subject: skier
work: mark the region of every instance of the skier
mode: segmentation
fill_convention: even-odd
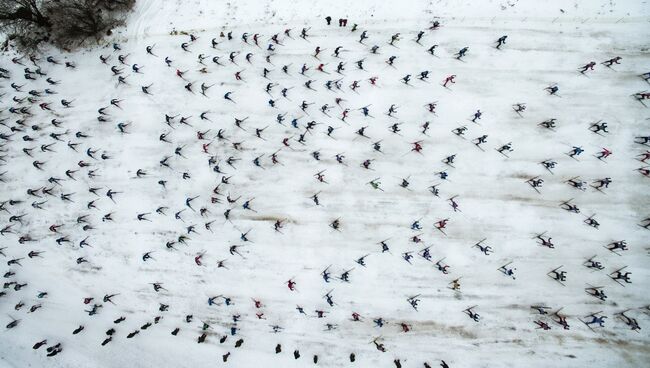
[[[538,125],[548,129],[550,130],[554,130],[555,127],[556,129],[556,125],[555,123],[557,119],[556,118],[552,118],[539,123]]]
[[[644,80],[644,81],[648,82],[650,79],[650,72],[645,72],[647,73],[644,73],[640,75]]]
[[[423,35],[424,37],[424,31],[420,31],[416,37],[415,35],[415,44],[416,42],[419,46],[420,44],[420,40],[421,42]]]
[[[456,212],[460,211],[458,203],[455,200],[455,198],[458,196],[454,196],[450,198],[449,197],[450,204],[455,212]]]
[[[602,266],[601,262],[593,260],[597,256],[594,256],[583,262],[583,264],[585,267],[597,270],[601,270],[604,269],[604,266]]]
[[[590,295],[602,301],[606,301],[607,297],[604,292],[602,287],[593,287],[589,286],[591,287],[585,288],[585,292]]]
[[[636,319],[628,316],[624,314],[629,310],[627,310],[616,314],[625,324],[629,326],[632,331],[637,331],[637,332],[641,329]]]
[[[465,126],[461,126],[461,127],[456,128],[452,130],[453,133],[458,136],[462,138],[462,137],[467,129],[469,129]],[[485,138],[487,138],[487,135],[485,135]]]
[[[573,187],[582,191],[585,191],[586,189],[586,182],[583,181],[578,178],[580,177],[576,177],[569,179],[565,182],[568,184]]]
[[[436,222],[434,225],[434,227],[446,235],[443,229],[445,229],[447,224],[449,220],[450,219],[446,218]]]
[[[442,272],[444,274],[448,274],[449,272],[448,270],[450,266],[443,263],[444,258],[435,263],[436,266],[438,270]]]
[[[601,63],[602,64],[606,66],[612,68],[610,67],[614,64],[620,64],[620,60],[623,58],[619,56],[617,56],[613,58]]]
[[[474,114],[474,116],[472,120],[470,120],[474,123],[476,123],[476,120],[480,120],[482,115],[482,113],[479,108]]]
[[[106,294],[103,298],[103,302],[109,302],[115,305],[115,304],[112,300],[112,298],[118,295],[119,295],[119,293],[117,294],[112,294],[110,295]]]
[[[455,54],[457,60],[461,60],[465,55],[468,50],[468,47],[463,47],[463,48],[459,50],[459,52]]]
[[[507,157],[509,157],[505,152],[512,152],[514,151],[512,147],[510,142],[509,142],[498,148],[497,151],[498,152]]]
[[[639,136],[635,137],[635,143],[644,145],[648,145],[649,142],[650,144],[650,136]]]
[[[335,303],[333,302],[333,298],[331,294],[333,290],[331,290],[322,297],[325,298],[327,303],[330,307],[333,307]]]
[[[646,100],[650,99],[650,93],[648,92],[638,92],[633,95],[637,101],[641,102],[645,107],[645,105],[642,100]]]
[[[596,62],[592,61],[587,64],[581,67],[580,73],[584,74],[586,71],[591,70],[593,71],[596,64]]]
[[[492,248],[489,246],[485,246],[481,245],[482,242],[486,240],[485,238],[477,243],[473,245],[478,248],[483,254],[488,255],[493,252]]]
[[[329,271],[330,266],[329,265],[326,269],[321,272],[321,275],[323,279],[328,284],[331,277],[331,273]]]
[[[550,95],[557,95],[555,94],[559,91],[559,87],[556,85],[553,85],[546,87],[545,90],[548,91]]]
[[[369,36],[367,36],[367,31],[364,30],[361,34],[358,42],[362,44],[365,39],[369,38]],[[354,27],[353,28],[354,30]]]
[[[630,279],[631,272],[624,272],[626,273],[620,272],[628,266],[621,268],[611,273],[610,276],[612,279],[618,283],[620,283],[619,280],[623,280],[626,283],[633,283]]]
[[[642,162],[645,163],[646,163],[646,161],[650,159],[650,151],[646,150],[645,152],[638,155],[636,156],[638,157],[637,159]]]
[[[487,142],[487,134],[483,134],[483,135],[479,137],[474,139],[472,142],[476,147],[481,148],[480,145]]]
[[[546,233],[544,231],[544,233],[536,235],[535,238],[536,238],[541,242],[539,243],[541,246],[545,246],[552,249],[554,248],[554,244],[552,242],[552,237],[549,237],[545,238],[542,236]]]
[[[450,83],[454,84],[455,82],[454,78],[455,80],[456,75],[451,75],[447,77],[446,77],[442,85],[448,89],[447,84]]]
[[[584,322],[587,326],[591,328],[590,324],[591,325],[594,324],[598,324],[599,327],[604,327],[605,320],[608,316],[601,316],[597,315],[600,313],[596,313],[586,316],[587,317],[591,317],[591,321],[585,322]]]
[[[612,153],[613,152],[607,149],[608,148],[603,148],[602,151],[600,151],[596,157],[600,160],[603,160],[610,156]]]
[[[513,262],[510,262],[500,267],[498,270],[504,274],[513,278],[514,279],[516,279],[514,272],[517,269],[515,268],[511,268],[507,267]]]
[[[506,35],[502,36],[497,40],[497,43],[496,48],[499,49],[504,44],[506,44],[506,40],[508,36]]]
[[[513,109],[519,116],[523,116],[522,115],[521,113],[526,110],[526,105],[523,103],[517,103],[513,105]]]
[[[560,266],[548,272],[547,275],[556,281],[563,285],[566,280],[566,276],[567,272],[565,271],[558,271],[559,269],[563,267],[564,266]]]
[[[562,329],[568,330],[571,328],[570,327],[566,320],[566,316],[560,314],[560,312],[562,309],[561,307],[560,309],[555,312],[554,312],[552,316],[555,317],[554,321],[559,324],[564,328]]]
[[[573,146],[573,149],[568,153],[569,157],[574,158],[584,152],[584,151],[581,147],[575,146]]]
[[[288,287],[290,291],[295,291],[296,282],[291,279],[287,281],[287,287]]]
[[[598,221],[593,218],[596,215],[593,215],[584,220],[584,223],[596,229],[598,229],[600,225]]]
[[[594,184],[593,187],[597,189],[599,189],[603,187],[608,188],[609,184],[611,184],[612,181],[611,178],[607,177],[606,178],[594,180]]]
[[[480,315],[472,310],[477,306],[473,306],[464,310],[463,312],[469,316],[470,318],[476,322],[479,322],[480,320]]]
[[[538,326],[537,329],[549,330],[551,329],[549,325],[546,323],[542,321],[538,320],[534,321],[533,322]]]
[[[149,88],[153,85],[153,83],[147,86],[141,86],[141,89],[143,93],[148,95],[152,95],[153,94],[149,92]]]

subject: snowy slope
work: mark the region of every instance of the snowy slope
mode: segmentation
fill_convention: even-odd
[[[405,367],[437,366],[442,359],[452,367],[558,366],[639,367],[648,363],[648,231],[638,225],[649,216],[648,179],[636,169],[647,166],[635,158],[649,147],[634,143],[634,137],[650,135],[648,108],[630,96],[649,87],[639,75],[648,71],[648,3],[636,1],[509,1],[406,1],[394,6],[387,2],[183,1],[141,0],[127,23],[108,44],[64,54],[49,49],[45,55],[77,64],[75,70],[41,60],[37,65],[60,85],[50,86],[42,76],[33,81],[23,79],[23,68],[36,69],[25,56],[23,66],[12,63],[13,53],[3,54],[1,65],[12,78],[1,80],[3,135],[23,117],[27,126],[2,144],[0,201],[23,200],[0,213],[0,227],[14,225],[0,240],[5,256],[0,271],[16,273],[2,281],[28,284],[17,291],[9,284],[0,300],[1,321],[21,320],[15,328],[0,331],[0,366],[120,367],[178,366],[309,367],[317,354],[319,366],[393,367],[395,358]],[[59,94],[42,96],[30,109],[33,116],[14,115],[7,109],[31,105],[11,100],[50,87]],[[565,182],[578,176],[588,183],[609,176],[613,182],[604,193],[589,187],[583,193]],[[591,329],[579,320],[599,310],[608,317],[603,328]],[[64,348],[55,358],[31,347],[43,339]],[[626,265],[633,283],[621,286],[607,275]],[[584,292],[589,285],[604,286],[608,299],[602,302]],[[642,328],[634,332],[615,314],[627,310]],[[568,273],[564,287],[546,274],[560,265]],[[324,16],[349,17],[348,28],[325,25]],[[593,134],[588,127],[600,120],[608,122],[609,134]],[[270,36],[280,34],[270,65],[265,60]],[[53,186],[53,196],[32,197],[25,190]],[[561,308],[571,328],[565,331],[550,315]],[[534,235],[547,231],[556,248],[541,247]],[[605,245],[625,239],[630,249],[612,254]],[[605,269],[596,272],[582,264],[595,254]],[[118,84],[109,67],[124,68],[127,84]],[[488,257],[472,246],[482,239],[495,250]],[[581,208],[579,214],[564,211],[559,204],[569,199]],[[208,305],[208,297],[229,296],[231,304]],[[535,176],[545,180],[539,194],[526,182]],[[481,317],[477,324],[462,311],[473,305]],[[342,78],[341,90],[327,91],[325,82]],[[558,119],[555,132],[537,125],[550,118]],[[586,151],[575,160],[564,154],[579,145]],[[204,344],[196,344],[204,322],[210,324]],[[539,163],[549,158],[558,162],[552,174]],[[495,150],[511,141],[513,150],[506,158]],[[621,64],[608,68],[599,63],[621,55]],[[582,75],[577,68],[596,60],[595,70]],[[277,107],[269,107],[265,85],[277,83],[270,93]],[[515,280],[497,270],[510,261]],[[530,305],[550,306],[549,315],[540,316]],[[598,230],[583,223],[591,214],[601,223]],[[206,54],[206,73],[199,72],[198,54]],[[488,134],[483,152],[471,140]],[[551,96],[543,88],[557,83],[560,96]],[[521,117],[511,109],[514,103],[527,103]],[[453,73],[457,82],[446,89],[440,83]],[[595,157],[604,147],[614,153],[603,161]],[[98,108],[107,107],[107,122],[98,122]],[[494,48],[496,38],[509,35],[501,51]],[[209,157],[215,156],[224,175],[214,172]],[[443,233],[433,226],[445,217],[450,219]],[[111,342],[101,347],[109,328],[117,330]],[[465,45],[470,49],[461,62],[453,57]],[[445,275],[434,264],[440,259],[451,268]],[[417,312],[406,299],[416,294],[420,300]],[[333,279],[327,284],[320,273],[329,266]],[[447,199],[454,196],[462,211],[455,213]],[[397,31],[402,35],[395,48],[387,43]],[[477,125],[470,121],[477,108],[484,113]],[[230,178],[217,195],[212,191],[225,176]],[[164,244],[177,241],[181,234],[190,238],[168,249]],[[536,329],[535,320],[549,323],[550,331]],[[95,303],[103,305],[95,316],[86,313]],[[335,72],[339,61],[347,62],[343,76]],[[435,18],[443,24],[437,31],[427,29]],[[465,140],[451,132],[466,125]],[[301,28],[310,26],[307,41],[299,38]],[[331,55],[336,46],[344,47],[340,60]],[[430,262],[417,254],[429,245]],[[323,296],[331,290],[335,305],[330,307]],[[381,353],[371,341],[378,338],[387,350]],[[420,30],[426,30],[420,46],[413,41]],[[262,34],[259,48],[251,42],[254,33]],[[393,117],[385,115],[392,103],[399,107]],[[454,168],[441,162],[455,153]],[[307,134],[304,126],[312,120],[319,124]],[[367,184],[378,177],[383,192]],[[35,241],[19,244],[19,237],[29,234]],[[242,256],[228,252],[231,245],[239,245]],[[165,123],[165,114],[178,115],[170,126]],[[274,231],[275,220],[283,220],[282,233]],[[391,252],[382,252],[380,242],[387,239]],[[117,294],[112,303],[101,301],[105,294]],[[344,153],[346,165],[337,163],[334,155]],[[369,105],[371,117],[364,117],[359,108]],[[49,102],[53,112],[38,108],[40,102]],[[333,107],[326,116],[319,110],[324,103]],[[48,199],[40,211],[29,204]],[[130,71],[133,62],[143,67],[140,74]],[[27,258],[29,251],[42,251],[42,257]],[[379,328],[372,320],[382,317],[387,324]],[[431,122],[427,135],[420,133],[424,122]],[[58,185],[47,183],[50,177],[65,179]],[[459,277],[460,292],[448,288]],[[421,140],[422,155],[410,150]],[[73,100],[71,108],[61,106],[60,99]],[[344,107],[351,110],[345,122],[340,119]],[[360,32],[367,31],[369,39],[359,44]],[[380,45],[378,55],[369,54],[371,45]],[[349,283],[337,278],[350,269]],[[369,171],[360,165],[366,159],[373,160]],[[45,162],[41,171],[32,166],[34,160]],[[355,92],[348,87],[357,79],[361,87]],[[296,291],[288,290],[287,280],[296,281]],[[264,66],[273,70],[266,79],[261,76]],[[238,159],[233,168],[225,163],[230,156]],[[161,283],[165,290],[155,292],[151,283]],[[202,97],[200,84],[213,85]],[[432,195],[429,186],[438,185],[439,197]],[[54,117],[64,123],[58,128],[49,123]],[[327,184],[313,176],[323,170]],[[10,221],[11,215],[24,215],[22,222]],[[151,96],[143,94],[140,87],[150,85]],[[448,180],[440,180],[438,171],[448,171]],[[425,50],[438,43],[435,57]],[[65,133],[58,143],[49,133]],[[163,317],[145,331],[140,326]],[[243,32],[249,33],[249,45],[240,40]],[[110,99],[121,99],[120,108],[110,105]],[[384,61],[395,54],[394,69]],[[329,75],[315,70],[321,61]],[[428,69],[428,82],[416,77]],[[86,215],[90,230],[77,220]],[[340,218],[340,232],[329,225]],[[410,265],[401,256],[413,251]],[[352,312],[361,314],[361,322],[352,321]],[[311,55],[321,46],[320,62]],[[145,46],[152,45],[155,56],[146,54]],[[310,68],[303,77],[299,72],[304,63]],[[425,105],[436,101],[435,115]],[[64,172],[78,169],[72,181]],[[235,103],[222,99],[230,90]],[[301,112],[302,100],[314,104]],[[220,128],[228,140],[215,139]],[[98,56],[112,55],[105,66]],[[240,130],[233,122],[247,117]],[[424,229],[410,230],[417,219]],[[5,263],[20,257],[22,266]],[[236,65],[227,56],[237,50]],[[411,73],[409,86],[399,80]],[[25,84],[18,93],[10,83]],[[70,203],[58,197],[71,192]],[[364,125],[366,138],[355,134]],[[121,134],[117,124],[130,123]],[[21,150],[34,147],[31,158]],[[167,155],[170,168],[159,165]],[[174,73],[185,70],[185,82]],[[366,255],[364,267],[354,261]],[[219,35],[232,31],[232,41]],[[183,87],[193,81],[193,94]],[[113,202],[105,192],[117,191]],[[223,67],[210,61],[218,55]],[[319,207],[310,198],[318,192]],[[136,219],[145,212],[150,222]],[[94,160],[85,152],[97,149]],[[365,58],[363,71],[355,62]],[[275,116],[287,114],[282,125]],[[80,143],[75,152],[67,142]],[[117,55],[128,55],[124,66]],[[313,91],[303,85],[313,79]],[[399,135],[390,131],[399,122]],[[79,168],[80,159],[92,166]],[[62,225],[55,234],[47,228]],[[186,234],[192,224],[198,233]],[[40,147],[52,143],[50,153]],[[259,156],[262,169],[252,163]],[[241,207],[248,200],[253,211]],[[367,80],[377,76],[377,87]],[[143,262],[146,251],[154,258]],[[408,177],[408,189],[399,186]],[[158,140],[163,133],[171,143]],[[328,312],[318,319],[316,310]]]

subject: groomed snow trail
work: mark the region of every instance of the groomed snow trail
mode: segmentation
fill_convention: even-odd
[[[0,322],[20,321],[16,327],[0,331],[0,367],[70,367],[299,367],[310,366],[343,367],[406,367],[439,366],[442,359],[451,367],[642,367],[649,361],[648,230],[642,226],[650,215],[648,164],[638,160],[650,147],[635,142],[635,137],[650,136],[650,110],[632,95],[649,89],[641,74],[648,72],[649,4],[635,1],[498,1],[472,2],[407,0],[400,5],[368,1],[168,1],[140,0],[125,26],[103,45],[70,53],[46,52],[62,64],[37,63],[47,75],[25,80],[24,68],[36,69],[25,56],[18,65],[10,60],[21,55],[8,52],[0,59],[10,78],[0,81],[1,139],[0,228],[12,225],[0,239],[4,294],[0,299]],[[595,313],[608,317],[603,328],[584,324]],[[560,266],[567,276],[562,285],[547,274]],[[625,266],[632,283],[609,277]],[[585,291],[600,286],[608,297],[601,301]],[[60,342],[62,353],[47,358],[45,348]],[[636,320],[642,329],[633,332],[620,313]],[[608,251],[607,246],[624,240],[628,250]],[[604,269],[587,268],[584,262],[594,256]],[[607,132],[592,133],[592,124],[607,122]],[[472,306],[480,316],[477,323],[462,311]],[[570,200],[581,213],[566,212],[561,204]],[[110,66],[121,69],[126,83],[120,85]],[[575,160],[567,155],[575,145],[585,150]],[[486,256],[475,244],[481,240],[494,251]],[[586,182],[584,191],[569,186],[569,179]],[[558,310],[571,327],[567,330],[556,322]],[[30,90],[43,92],[32,105],[27,99]],[[596,189],[598,179],[612,178],[608,188]],[[596,61],[594,71],[578,72],[589,61]],[[601,63],[618,56],[623,59],[609,68]],[[279,35],[273,51],[266,50],[274,33]],[[513,149],[506,156],[496,151],[508,143]],[[506,44],[496,50],[496,39],[507,34]],[[487,134],[481,150],[471,141]],[[605,147],[613,153],[607,159],[596,158]],[[101,346],[110,328],[116,329],[112,340]],[[458,61],[454,54],[468,46],[467,55]],[[456,75],[454,85],[441,86],[449,75]],[[542,246],[537,234],[553,243],[554,248]],[[558,163],[549,171],[541,163],[547,159]],[[538,125],[556,118],[554,130]],[[48,344],[35,351],[31,346],[46,338]],[[512,107],[519,102],[527,106],[520,115]],[[30,115],[8,110],[29,106]],[[515,277],[498,272],[506,263]],[[337,27],[339,17],[349,18],[347,27]],[[552,85],[560,87],[556,96],[544,89]],[[302,27],[309,28],[307,40],[299,38]],[[551,330],[537,329],[536,321],[547,323]],[[549,307],[543,316],[530,306]],[[333,278],[326,283],[321,272],[327,269]],[[466,127],[463,138],[453,133],[458,127]],[[536,178],[544,180],[538,189],[529,184]],[[372,340],[385,345],[386,352],[379,352]],[[442,24],[437,30],[428,29],[434,19]],[[443,234],[435,226],[448,218]],[[479,121],[471,121],[478,108],[483,113]],[[417,295],[417,311],[407,300]],[[598,229],[588,224],[589,217],[599,221]],[[426,31],[419,44],[414,41],[420,30]],[[460,291],[449,288],[459,278]],[[454,154],[453,167],[443,161]],[[331,55],[341,45],[340,59]],[[201,83],[211,87],[201,96]],[[370,38],[358,43],[364,30]],[[426,50],[437,43],[434,56]],[[391,35],[401,35],[392,47]],[[392,67],[385,60],[397,55]],[[111,57],[102,65],[99,55]],[[101,300],[113,293],[112,303]],[[222,98],[229,91],[234,102]],[[99,304],[97,314],[86,313]],[[417,79],[426,70],[429,79]],[[349,270],[349,282],[340,279]]]

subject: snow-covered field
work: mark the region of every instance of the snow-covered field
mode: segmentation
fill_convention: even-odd
[[[650,110],[632,95],[649,89],[641,74],[649,72],[650,7],[647,1],[355,1],[181,1],[139,0],[125,27],[99,46],[66,53],[48,49],[37,64],[46,75],[26,81],[24,68],[36,69],[27,56],[12,64],[13,52],[3,54],[0,63],[10,78],[1,80],[0,228],[5,228],[0,243],[4,287],[0,299],[0,367],[299,367],[316,365],[330,367],[405,367],[440,366],[442,359],[451,367],[641,367],[650,364],[648,242],[649,191],[648,163],[641,160],[650,147],[634,142],[650,135]],[[561,284],[547,273],[561,266],[567,277]],[[631,283],[611,278],[624,266]],[[50,358],[45,349],[59,343],[63,351]],[[593,133],[593,123],[607,123],[607,132]],[[603,327],[591,323],[591,315],[607,317]],[[475,244],[481,240],[494,251],[487,256]],[[121,69],[126,83],[120,84],[110,67]],[[580,74],[580,67],[595,60],[595,69]],[[569,180],[585,182],[585,191],[570,186]],[[585,150],[578,157],[568,157],[575,145]],[[595,189],[603,178],[612,178],[608,188]],[[607,299],[588,295],[600,286]],[[603,270],[587,267],[593,255]],[[618,56],[623,59],[609,67],[601,63]],[[547,159],[557,162],[549,171],[540,163]],[[465,46],[469,50],[460,61],[454,55]],[[556,118],[553,130],[539,124]],[[627,249],[607,250],[624,240]],[[498,270],[504,265],[515,273],[511,277]],[[527,108],[519,114],[512,107],[519,102]],[[541,187],[533,188],[531,179],[544,179]],[[442,85],[449,75],[455,75],[455,84]],[[29,115],[9,110],[28,106]],[[338,27],[340,17],[349,18],[347,27]],[[580,213],[564,210],[568,200]],[[497,38],[506,35],[506,43],[497,49]],[[485,135],[486,142],[477,147],[475,138]],[[556,322],[566,316],[567,330]],[[101,346],[112,327],[112,340]],[[603,148],[613,153],[599,160]],[[530,306],[545,306],[544,315]],[[544,88],[558,86],[555,96]],[[463,311],[480,314],[476,321]],[[509,143],[513,151],[497,151]],[[471,122],[478,108],[483,116]],[[48,54],[61,64],[46,62]],[[435,56],[426,51],[436,43]],[[201,95],[201,83],[211,87]],[[332,54],[341,45],[339,59]]]

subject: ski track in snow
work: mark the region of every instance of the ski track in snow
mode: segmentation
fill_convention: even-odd
[[[405,367],[438,366],[443,359],[452,367],[563,367],[642,367],[649,361],[648,230],[638,225],[649,216],[648,179],[636,169],[648,166],[635,158],[650,148],[633,142],[636,136],[650,135],[649,110],[631,95],[649,88],[639,74],[648,72],[648,7],[646,1],[407,1],[395,6],[387,2],[217,1],[140,1],[126,23],[106,44],[69,53],[47,50],[46,55],[76,64],[75,70],[41,60],[38,64],[48,76],[25,81],[23,68],[35,69],[26,56],[23,66],[12,63],[13,52],[3,54],[0,63],[12,76],[0,82],[0,134],[9,134],[24,120],[23,130],[0,142],[0,201],[21,200],[0,213],[0,228],[14,224],[0,239],[2,271],[5,295],[0,298],[0,321],[5,325],[18,318],[18,326],[0,331],[0,367],[96,367],[311,366],[314,354],[322,367],[394,367],[396,358]],[[576,176],[588,184],[608,176],[613,182],[603,193],[589,186],[583,192],[565,183]],[[599,311],[607,317],[604,327],[591,329],[579,320]],[[633,283],[620,286],[607,275],[626,265]],[[50,87],[57,95],[43,94],[35,104],[13,101]],[[281,35],[270,65],[264,60],[271,35]],[[546,274],[561,265],[568,275],[564,287]],[[639,322],[641,331],[632,331],[616,313],[624,311]],[[584,292],[588,286],[603,286],[608,298],[604,302]],[[607,122],[609,134],[595,135],[588,128],[597,121]],[[561,308],[571,330],[564,330],[550,315]],[[615,255],[604,246],[625,239],[628,249]],[[52,196],[31,197],[25,190],[54,187]],[[582,265],[594,254],[605,268],[597,272]],[[127,84],[119,85],[109,67],[124,68]],[[487,257],[472,245],[483,239],[495,251]],[[579,215],[562,210],[559,204],[569,199],[581,209]],[[209,296],[231,297],[233,304],[207,305]],[[64,350],[56,356],[47,358],[45,348],[59,342]],[[342,90],[327,91],[325,81],[342,79]],[[536,176],[544,180],[539,194],[526,182]],[[537,125],[552,117],[558,120],[554,132]],[[566,155],[574,145],[586,150],[575,161]],[[473,305],[481,320],[475,323],[462,311]],[[31,115],[12,114],[8,108],[30,106]],[[539,163],[549,158],[558,162],[551,174]],[[555,249],[540,246],[536,233],[553,241]],[[609,68],[599,63],[619,55],[622,63]],[[277,107],[269,107],[265,85],[277,83],[270,93]],[[510,261],[515,280],[497,270]],[[530,305],[548,305],[549,315],[538,315]],[[109,328],[117,330],[110,344],[100,346]],[[495,150],[510,142],[513,149],[506,158]],[[107,122],[97,121],[97,109],[107,106]],[[487,134],[483,152],[470,141]],[[206,73],[199,72],[198,54],[206,54]],[[594,157],[605,147],[614,153],[604,161]],[[596,68],[583,75],[577,69],[593,60]],[[601,225],[597,230],[583,222],[592,214]],[[543,88],[557,83],[560,96],[551,96]],[[509,35],[501,51],[493,46],[501,35]],[[462,62],[453,57],[464,46],[470,47]],[[448,89],[440,84],[452,73],[457,79]],[[462,125],[467,127],[464,140],[451,132]],[[444,235],[433,225],[449,217]],[[441,258],[450,271],[445,275],[434,265]],[[329,266],[333,279],[325,284],[321,272]],[[521,116],[511,109],[515,103],[527,104]],[[470,120],[477,108],[484,112],[477,125]],[[336,27],[339,16],[349,18],[348,28]],[[419,30],[427,30],[421,45],[413,41]],[[310,27],[308,40],[299,39],[301,27]],[[241,245],[242,256],[228,252],[230,245]],[[454,212],[448,199],[454,196],[462,212]],[[323,296],[331,290],[335,304],[330,308]],[[450,283],[460,277],[461,291],[450,290]],[[419,294],[417,312],[406,300]],[[86,313],[95,303],[103,305],[95,316]],[[433,18],[441,21],[441,28],[427,31]],[[393,33],[402,34],[395,47],[388,44]],[[340,60],[331,55],[336,46],[344,47]],[[231,51],[240,51],[235,65],[227,59]],[[430,245],[431,262],[418,254]],[[536,329],[535,321],[547,322],[551,330]],[[397,55],[394,69],[384,62],[390,55]],[[387,349],[382,353],[371,343],[377,338]],[[430,71],[427,82],[416,79],[424,69]],[[346,63],[343,75],[335,73],[339,60]],[[261,34],[260,48],[251,43],[254,33]],[[385,115],[392,103],[398,107],[393,118]],[[165,114],[178,115],[170,126],[165,124]],[[35,351],[31,346],[45,338],[48,344]],[[383,192],[367,184],[378,177]],[[140,327],[158,316],[162,318],[146,330]],[[350,283],[336,279],[350,269]],[[216,156],[222,175],[207,160]],[[283,220],[282,233],[274,231],[275,220]],[[231,182],[212,192],[225,175]],[[105,294],[117,294],[112,303],[101,301]],[[312,56],[317,45],[323,49],[319,61]],[[47,182],[50,176],[63,179],[60,186]],[[371,117],[364,117],[359,108],[369,105]],[[295,280],[297,291],[289,291],[286,280]],[[454,168],[442,162],[455,153]],[[361,85],[356,93],[348,87],[355,79]],[[113,97],[122,100],[118,109],[108,103]],[[391,252],[382,252],[380,242],[386,239]],[[155,293],[151,283],[162,283],[165,289]],[[132,62],[142,66],[142,73],[131,72]],[[42,251],[42,257],[27,258],[29,251]],[[303,112],[298,107],[303,100],[313,104]],[[360,166],[365,159],[373,160],[369,171]],[[327,116],[319,110],[324,103],[332,107]],[[449,180],[442,180],[434,173],[446,170]],[[381,317],[387,324],[378,328],[372,320]],[[40,102],[48,102],[53,111],[40,110]],[[421,140],[422,155],[410,151]],[[264,66],[272,69],[267,80],[261,76]],[[426,136],[420,132],[425,121],[431,122]],[[45,162],[42,171],[32,166],[34,160]],[[73,100],[71,108],[61,106],[60,99]],[[344,107],[351,110],[345,122],[340,119]],[[325,134],[328,124],[335,128],[332,139]],[[313,176],[323,170],[327,185]],[[238,159],[232,168],[224,162],[231,156]],[[117,192],[114,202],[105,195],[109,189]],[[175,75],[176,69],[185,71],[186,82]],[[251,36],[247,46],[240,38],[245,31]],[[222,98],[230,90],[236,105]],[[202,97],[200,84],[213,85]],[[310,68],[303,77],[299,71],[304,62]],[[214,137],[223,128],[228,141]],[[53,224],[62,225],[56,234],[47,229]],[[197,345],[197,337],[206,332],[206,342]],[[438,43],[435,57],[425,50]],[[30,203],[46,200],[41,211]],[[370,54],[371,45],[380,46],[378,55]],[[321,61],[329,75],[315,70]],[[121,135],[117,123],[130,123]],[[81,324],[86,328],[75,336],[71,332]],[[118,55],[127,55],[125,66],[118,63]],[[90,230],[77,220],[86,215]],[[340,218],[340,232],[329,225]],[[152,252],[153,259],[143,262],[143,253]],[[206,140],[197,140],[197,131],[206,132]],[[185,244],[176,242],[183,233],[189,237]],[[401,256],[413,251],[410,265]],[[361,314],[361,322],[352,321],[352,312]],[[425,105],[436,101],[435,115]],[[411,73],[410,86],[399,80]],[[365,138],[354,133],[366,125]],[[249,198],[253,212],[241,207]],[[366,254],[365,267],[354,262]],[[389,129],[400,122],[399,136]],[[346,166],[334,159],[343,152]],[[306,134],[307,122],[319,123]],[[139,88],[152,84],[149,96]],[[417,219],[423,230],[410,230]],[[325,25],[324,16],[332,16],[332,26]],[[275,116],[287,113],[282,126]],[[233,121],[246,118],[241,130]],[[232,41],[218,35],[232,31]],[[55,118],[63,122],[58,128],[49,122]],[[185,199],[196,196],[191,210]],[[193,81],[194,94],[183,87]],[[158,140],[166,132],[171,144]],[[171,168],[158,164],[166,156]],[[357,42],[364,30],[370,39]],[[144,48],[155,44],[153,57]],[[310,197],[319,192],[319,207]],[[137,221],[142,212],[152,221]],[[35,241],[18,243],[27,234]],[[21,266],[6,264],[21,257]],[[99,55],[111,55],[105,66]],[[73,181],[64,173],[76,169]],[[428,190],[437,184],[438,198]],[[22,223],[9,218],[25,214]],[[364,71],[354,64],[364,58]],[[202,266],[193,262],[203,252]],[[291,27],[293,40],[282,33]],[[59,198],[69,192],[72,203]],[[80,143],[75,152],[66,143]],[[21,149],[34,148],[30,158]],[[399,186],[408,177],[409,190]],[[221,67],[210,60],[220,55]],[[50,153],[40,148],[53,142]],[[61,81],[49,86],[46,77]],[[303,86],[312,79],[314,91]],[[377,75],[377,87],[367,80]],[[259,156],[263,169],[252,163]],[[15,92],[12,82],[25,86]],[[63,134],[59,143],[50,134]],[[275,151],[280,164],[270,161]],[[279,91],[289,87],[287,99]],[[299,129],[289,125],[297,117]],[[382,153],[372,149],[380,141]],[[230,221],[222,215],[230,207]],[[209,121],[198,116],[207,110]],[[135,178],[140,168],[147,176]],[[273,324],[284,329],[273,334]],[[296,141],[305,133],[305,145]],[[85,150],[97,150],[93,159]],[[211,232],[203,226],[213,220]],[[328,312],[317,319],[316,310]]]

